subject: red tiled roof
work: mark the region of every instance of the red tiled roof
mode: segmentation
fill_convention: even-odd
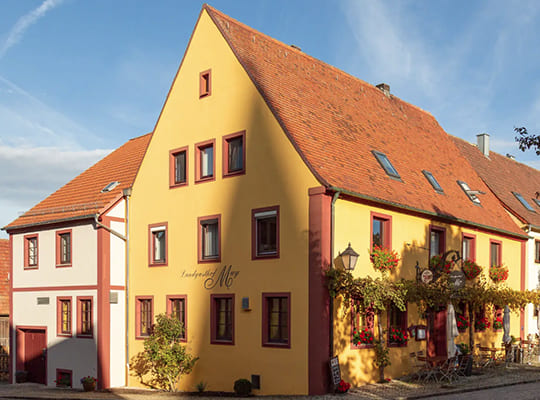
[[[256,86],[302,158],[323,185],[337,188],[378,201],[454,219],[458,219],[508,232],[523,234],[458,150],[451,139],[443,130],[432,115],[392,95],[388,96],[375,87],[240,23],[209,6],[204,6],[242,65]],[[401,176],[402,181],[389,178],[372,154],[372,149],[385,153]],[[489,192],[481,197],[482,206],[474,205],[457,184],[457,180],[465,181],[471,189]],[[421,172],[425,170],[431,171],[444,190],[444,195],[437,194]]]
[[[73,219],[98,214],[113,201],[121,195],[124,188],[131,187],[143,158],[152,135],[151,133],[132,139],[95,164],[5,227],[8,231],[13,228]],[[118,181],[119,185],[109,192],[100,193],[105,186],[114,181]]]
[[[452,137],[455,143],[462,153],[472,165],[491,190],[510,211],[522,222],[540,227],[540,207],[532,200],[537,198],[537,194],[540,190],[540,171],[502,155],[494,152],[490,151],[489,158],[484,156],[477,146],[456,137]],[[511,192],[516,192],[522,195],[527,202],[537,212],[532,212],[526,209],[516,197]]]

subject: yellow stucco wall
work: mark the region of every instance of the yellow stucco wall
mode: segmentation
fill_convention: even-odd
[[[509,267],[508,287],[520,290],[521,242],[499,235],[443,223],[429,219],[345,200],[338,199],[335,205],[335,229],[334,256],[347,248],[348,242],[360,254],[353,275],[359,277],[371,276],[380,277],[380,273],[373,268],[369,258],[371,212],[389,215],[392,219],[392,230],[391,234],[392,248],[397,251],[401,258],[397,270],[388,276],[395,279],[414,279],[417,260],[421,268],[426,268],[429,257],[429,225],[446,228],[446,250],[455,249],[461,252],[462,240],[462,233],[476,234],[476,261],[487,275],[490,253],[490,239],[502,241],[502,262]],[[345,379],[356,385],[379,380],[378,370],[372,365],[375,355],[374,349],[352,349],[350,340],[351,324],[351,314],[349,309],[343,306],[340,298],[336,299],[334,317],[334,353],[339,356],[342,372]],[[392,365],[385,370],[385,377],[397,378],[410,372],[409,352],[426,351],[426,341],[416,341],[412,338],[406,347],[390,348],[390,357]],[[474,341],[483,345],[500,347],[502,340],[502,332],[495,332],[491,328],[484,333],[475,334]],[[416,304],[408,304],[408,326],[421,324],[425,325],[427,321],[419,319]],[[511,332],[516,338],[520,336],[520,320],[519,313],[513,312],[511,316]],[[456,338],[456,343],[469,342],[469,333],[467,331]],[[385,312],[382,316],[383,330],[387,328],[387,316]],[[494,317],[490,314],[486,314],[492,323]]]
[[[192,374],[182,379],[179,389],[192,391],[196,382],[208,382],[207,390],[232,391],[234,380],[257,374],[261,375],[261,394],[283,393],[298,394],[307,392],[308,300],[308,188],[319,185],[288,140],[249,78],[204,10],[203,12],[158,123],[133,188],[130,219],[130,276],[129,323],[130,357],[142,350],[142,340],[135,340],[135,296],[154,295],[154,315],[166,312],[166,295],[187,295],[187,326],[189,351],[200,358]],[[262,347],[262,292],[291,292],[291,349],[280,349]],[[251,209],[280,205],[280,259],[251,261]],[[210,345],[210,294],[235,293],[235,345]],[[221,213],[221,263],[197,264],[197,217]],[[246,130],[246,174],[222,179],[222,136]],[[168,266],[148,268],[148,224],[168,222]],[[215,138],[215,181],[195,184],[195,143]],[[169,150],[188,146],[188,186],[169,189]],[[203,278],[182,278],[183,273],[212,271],[225,265],[240,273],[230,288],[203,289]],[[199,72],[212,70],[212,94],[199,100]],[[252,311],[241,311],[242,297],[249,297]],[[129,386],[141,385],[132,374],[129,379]]]

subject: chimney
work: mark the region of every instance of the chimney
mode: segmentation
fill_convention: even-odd
[[[477,145],[479,149],[483,154],[484,156],[489,157],[490,150],[489,149],[489,134],[485,133],[483,133],[477,135]]]
[[[386,96],[390,96],[390,87],[389,85],[385,83],[381,83],[381,84],[376,85],[377,88],[383,92]]]

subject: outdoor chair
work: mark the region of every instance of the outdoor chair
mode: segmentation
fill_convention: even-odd
[[[458,379],[458,375],[459,363],[458,358],[454,356],[447,359],[439,368],[439,377],[438,382],[447,381],[450,383],[453,381]]]
[[[533,361],[534,357],[534,344],[532,341],[526,340],[522,340],[521,342],[522,356],[522,363],[526,363],[529,364]]]
[[[423,366],[418,377],[420,381],[420,379],[426,382],[433,380],[437,381],[437,379],[439,372],[439,366],[432,366],[429,362],[428,358],[425,356],[423,351],[418,351],[416,354],[416,358],[419,362],[423,364]]]
[[[495,362],[496,360],[495,355],[494,348],[482,346],[478,344],[476,346],[478,354],[476,360],[476,366],[482,368],[486,368],[490,367],[495,366]]]
[[[460,357],[459,360],[458,366],[456,372],[456,376],[461,377],[466,376],[467,367],[472,357],[471,353]]]

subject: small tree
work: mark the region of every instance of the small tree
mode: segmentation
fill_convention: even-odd
[[[540,155],[540,135],[530,134],[525,127],[517,127],[513,130],[519,135],[514,138],[519,143],[519,148],[522,152],[528,149],[533,149],[537,155]]]
[[[152,383],[157,387],[163,388],[168,391],[176,391],[180,376],[189,374],[198,358],[187,353],[185,346],[181,341],[184,329],[182,324],[178,319],[169,317],[165,314],[159,314],[156,318],[156,324],[153,326],[151,335],[144,340],[144,352],[139,354],[142,361],[146,364],[147,370],[152,376]]]

